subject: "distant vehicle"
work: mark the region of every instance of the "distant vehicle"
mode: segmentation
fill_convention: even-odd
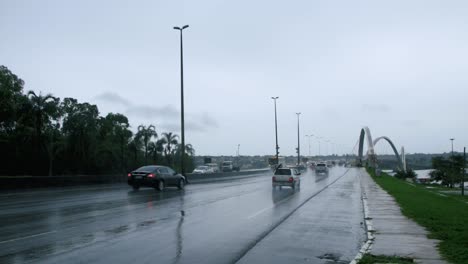
[[[194,169],[192,173],[199,174],[206,174],[213,173],[213,169],[208,166],[204,165],[205,166],[199,166]]]
[[[328,169],[327,164],[322,162],[323,163],[317,163],[315,169],[316,174],[324,173],[326,174],[328,173]]]
[[[213,173],[217,173],[220,172],[218,164],[214,163],[208,163],[204,165],[207,166],[212,169]]]
[[[299,172],[303,172],[307,170],[306,166],[305,166],[302,164],[301,164],[296,167]]]
[[[289,168],[277,168],[275,172],[273,177],[272,178],[272,187],[274,188],[278,186],[281,188],[283,186],[287,186],[292,188],[293,189],[300,188],[300,179],[299,175],[302,174],[295,169]]]
[[[222,164],[222,171],[225,172],[232,172],[233,170],[233,165],[232,161],[224,161]]]
[[[311,170],[315,170],[316,164],[315,162],[311,162],[309,163],[309,167]]]
[[[178,187],[181,191],[184,187],[186,182],[186,178],[182,175],[177,173],[172,169],[165,166],[150,165],[141,167],[133,171],[127,175],[127,179],[128,185],[132,186],[134,190],[138,190],[141,186],[148,187],[152,187],[160,191],[164,190],[165,186],[173,186]]]
[[[333,166],[333,162],[331,161],[327,161],[326,164],[327,167],[332,167]]]

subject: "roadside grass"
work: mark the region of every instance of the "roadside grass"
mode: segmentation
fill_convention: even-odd
[[[412,219],[429,231],[429,238],[437,239],[441,241],[439,245],[439,250],[442,256],[452,263],[468,263],[468,204],[458,196],[448,195],[442,196],[433,191],[422,186],[410,184],[402,180],[389,176],[384,173],[377,177],[370,169],[368,171],[372,178],[385,190],[394,197],[396,201],[400,206],[404,215]]]
[[[364,264],[383,263],[393,263],[400,264],[413,263],[413,260],[409,258],[406,258],[394,256],[377,256],[369,254],[365,254],[361,259],[358,264]]]
[[[453,197],[453,198],[467,202],[468,202],[468,188],[465,189],[465,194],[463,197],[461,194],[461,189],[459,188],[452,188],[439,186],[425,185],[420,185],[422,186],[426,189],[434,192]]]

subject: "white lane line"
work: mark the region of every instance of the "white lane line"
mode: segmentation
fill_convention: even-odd
[[[54,231],[52,231],[36,234],[28,236],[18,238],[2,241],[0,241],[0,244],[8,243],[9,242],[13,242],[15,241],[27,239],[35,237],[44,235],[54,233],[56,233],[55,229]]]
[[[267,211],[272,209],[280,204],[281,204],[289,200],[297,194],[295,194],[290,196],[289,197],[282,200],[273,205],[263,209],[253,214],[248,217],[247,218],[247,219],[251,219],[254,218],[259,215]]]

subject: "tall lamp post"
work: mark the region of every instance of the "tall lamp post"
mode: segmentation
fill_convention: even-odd
[[[185,136],[184,115],[184,97],[183,66],[183,30],[189,27],[189,25],[186,25],[182,27],[174,27],[175,30],[179,30],[180,32],[180,53],[181,65],[180,63],[181,69],[181,121],[181,174],[185,176],[185,166],[184,162],[185,158]]]
[[[277,121],[277,113],[276,100],[280,97],[272,97],[270,98],[274,100],[275,122],[275,129],[276,147],[276,165],[279,165],[279,153],[278,138]]]
[[[298,139],[297,152],[298,155],[297,160],[297,165],[301,164],[300,163],[300,129],[299,118],[301,113],[299,112],[300,113],[296,113],[297,117],[297,135]]]
[[[462,187],[461,185],[462,191],[462,196],[464,196],[464,186],[465,182],[466,166],[466,147],[464,147],[463,164],[462,181]]]

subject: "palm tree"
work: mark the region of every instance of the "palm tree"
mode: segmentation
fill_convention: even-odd
[[[41,157],[41,142],[46,142],[47,140],[42,141],[43,130],[45,131],[47,126],[51,125],[51,120],[57,120],[60,115],[59,107],[58,106],[59,102],[59,98],[54,97],[50,94],[43,96],[40,92],[38,96],[34,91],[29,91],[27,94],[31,104],[32,120],[34,120],[34,145],[37,157]],[[47,150],[49,161],[49,174],[52,174],[53,155],[52,151]],[[50,134],[49,139],[50,141],[48,145],[52,147],[54,137]],[[48,132],[53,133],[52,130],[48,130]]]
[[[161,138],[155,142],[150,142],[149,145],[148,150],[149,148],[149,155],[152,156],[153,161],[154,163],[158,163],[158,158],[160,154],[162,157],[162,154],[164,150],[164,145],[166,142],[165,138]]]
[[[139,125],[141,126],[138,126],[138,132],[136,133],[136,137],[143,140],[145,156],[145,163],[147,163],[148,145],[151,140],[152,137],[156,137],[158,136],[154,125],[150,125],[147,127],[143,125]]]
[[[44,125],[45,124],[49,123],[51,118],[56,119],[59,115],[58,108],[59,98],[54,97],[50,93],[44,96],[40,93],[38,96],[34,91],[28,91],[28,97],[30,100],[33,115],[35,132],[36,139],[40,139]]]
[[[192,144],[186,144],[185,147],[185,154],[190,156],[194,156],[195,154],[195,149],[194,149]],[[181,152],[182,145],[178,143],[177,148],[176,154],[179,156],[180,156]]]
[[[165,139],[165,144],[164,153],[168,163],[168,165],[171,165],[171,163],[173,152],[173,146],[177,146],[178,142],[178,136],[174,134],[171,132],[167,133],[163,133],[163,139]]]

